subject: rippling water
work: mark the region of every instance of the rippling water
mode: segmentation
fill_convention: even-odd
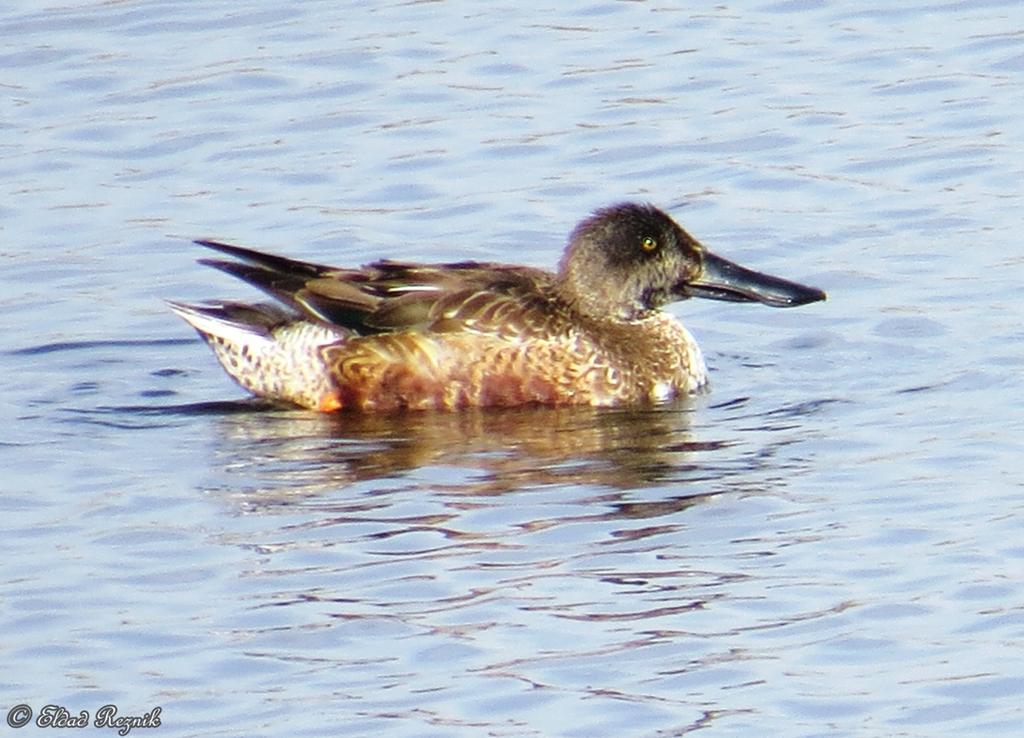
[[[1020,181],[1024,181],[1024,16],[1017,2],[866,4],[797,1],[713,6],[604,1],[566,10],[526,5],[128,2],[5,5],[1,10],[0,305],[3,314],[0,533],[0,706],[62,704],[74,715],[112,703],[126,716],[162,708],[159,735],[672,736],[701,731],[715,735],[864,736],[1018,735],[1024,717],[1024,563],[1022,481]],[[385,255],[430,260],[485,258],[552,266],[574,221],[594,207],[628,198],[664,205],[713,250],[750,266],[828,289],[830,302],[791,311],[695,302],[673,308],[698,335],[713,371],[711,394],[646,410],[537,409],[380,417],[322,417],[248,401],[161,300],[248,296],[246,289],[194,264],[193,237],[217,237],[343,266]]]

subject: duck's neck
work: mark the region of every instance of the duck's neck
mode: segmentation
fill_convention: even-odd
[[[630,300],[629,295],[635,292],[628,283],[616,283],[608,279],[606,275],[601,279],[594,279],[585,270],[576,268],[568,263],[557,275],[554,286],[559,299],[578,315],[594,322],[607,322],[628,323],[643,319],[654,312],[638,298]]]

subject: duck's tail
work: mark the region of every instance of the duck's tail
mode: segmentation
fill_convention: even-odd
[[[323,410],[336,409],[337,396],[322,356],[322,347],[344,340],[348,332],[296,317],[294,313],[272,304],[246,304],[231,302],[212,302],[199,305],[168,301],[169,308],[194,328],[212,349],[226,372],[241,386],[259,397],[296,404],[308,408]]]

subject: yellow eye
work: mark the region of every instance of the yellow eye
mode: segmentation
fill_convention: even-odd
[[[642,249],[646,252],[652,252],[657,249],[658,245],[657,241],[653,237],[647,236],[642,239],[641,244]]]

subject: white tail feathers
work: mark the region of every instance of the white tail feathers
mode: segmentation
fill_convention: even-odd
[[[315,408],[333,391],[321,354],[323,346],[336,343],[348,337],[347,332],[304,320],[277,306],[268,304],[252,305],[224,302],[195,305],[168,301],[169,307],[196,330],[210,346],[226,372],[242,387],[259,396]]]

